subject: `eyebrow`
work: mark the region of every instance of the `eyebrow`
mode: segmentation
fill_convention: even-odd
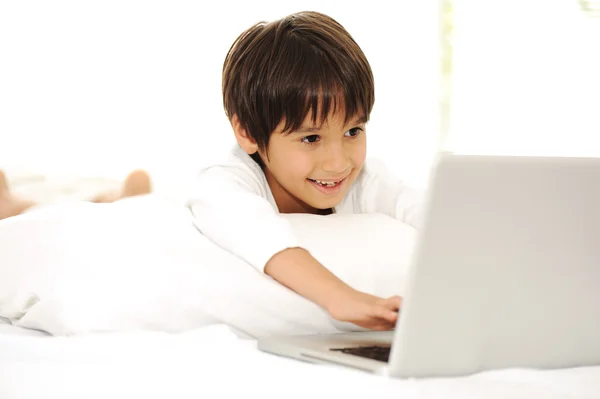
[[[299,126],[301,127],[297,130],[292,133],[294,133],[298,134],[303,133],[314,133],[320,131],[320,127],[314,126]],[[355,120],[351,123],[348,125],[354,125],[363,124],[367,122],[367,117],[364,115]]]

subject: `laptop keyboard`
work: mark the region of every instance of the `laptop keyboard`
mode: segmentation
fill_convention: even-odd
[[[382,346],[363,346],[361,347],[333,348],[329,350],[333,351],[337,351],[348,354],[361,357],[372,359],[388,363],[390,352],[390,347]]]

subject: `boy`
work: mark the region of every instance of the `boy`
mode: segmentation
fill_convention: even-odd
[[[224,106],[238,144],[227,162],[206,168],[200,173],[189,205],[199,230],[216,243],[282,284],[326,309],[333,318],[371,329],[382,330],[394,328],[401,302],[401,297],[380,298],[354,290],[331,273],[308,252],[300,247],[288,223],[279,213],[307,213],[325,215],[336,213],[384,213],[417,227],[420,195],[393,178],[379,164],[366,163],[366,126],[374,101],[374,82],[369,63],[358,45],[344,28],[328,16],[314,12],[300,12],[270,23],[258,23],[241,34],[231,47],[224,62],[222,87]]]
[[[369,64],[360,48],[344,28],[328,16],[314,12],[301,12],[273,22],[256,24],[241,34],[229,50],[223,66],[223,103],[238,144],[226,162],[201,170],[188,205],[201,232],[214,242],[277,281],[323,307],[337,320],[350,322],[371,329],[382,330],[394,328],[401,302],[401,297],[380,298],[354,290],[331,273],[308,252],[300,247],[287,220],[279,213],[309,213],[323,215],[335,213],[384,213],[418,227],[420,196],[389,175],[381,165],[366,162],[366,126],[374,101],[374,82]],[[109,202],[126,197],[150,192],[150,179],[144,171],[136,171],[129,176],[121,193],[111,193],[95,198],[94,202]],[[1,218],[15,215],[34,204],[11,195],[0,171],[0,211],[7,213]]]

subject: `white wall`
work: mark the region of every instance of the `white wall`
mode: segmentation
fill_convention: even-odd
[[[507,0],[500,2],[465,0],[456,0],[455,33],[454,95],[450,136],[446,148],[457,152],[529,155],[547,155],[600,156],[600,145],[598,138],[600,130],[600,19],[587,19],[579,9],[577,0]]]
[[[391,7],[389,2],[339,1],[230,1],[224,2],[119,0],[98,2],[78,1],[0,2],[0,166],[23,165],[56,174],[85,174],[120,177],[131,168],[147,167],[159,182],[181,182],[201,165],[228,151],[234,140],[222,108],[220,87],[222,62],[229,47],[238,34],[257,21],[275,19],[293,12],[310,9],[327,13],[339,21],[351,32],[371,61],[376,80],[376,103],[369,129],[369,155],[383,157],[399,176],[417,184],[424,183],[436,142],[437,80],[438,63],[437,2],[399,2]]]

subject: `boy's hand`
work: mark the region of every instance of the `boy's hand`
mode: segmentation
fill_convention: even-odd
[[[339,321],[352,323],[361,327],[376,330],[390,330],[394,328],[398,318],[398,314],[402,300],[400,296],[394,296],[386,299],[353,290],[354,291],[332,303],[327,309],[330,315],[335,319]]]
[[[322,265],[307,251],[301,248],[289,248],[275,255],[265,266],[265,273],[282,284],[326,309],[331,316],[337,320],[352,323],[365,328],[377,330],[389,330],[395,327],[402,298],[396,296],[384,299],[355,290],[339,279]]]

